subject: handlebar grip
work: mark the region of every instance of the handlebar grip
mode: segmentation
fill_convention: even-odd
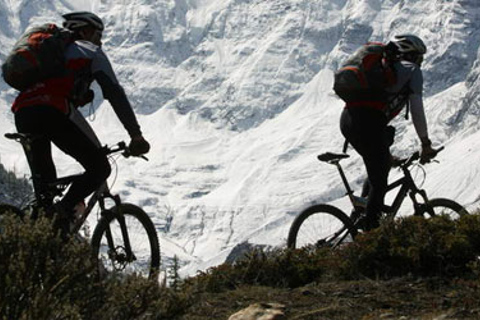
[[[148,161],[148,158],[143,155],[132,155],[127,144],[123,141],[119,142],[115,146],[111,147],[106,146],[102,147],[106,155],[109,155],[117,152],[121,152],[121,155],[126,158],[132,157],[132,156],[141,158],[147,161]]]
[[[437,155],[437,154],[445,149],[445,146],[442,146],[437,149],[434,149],[434,153],[432,153],[430,157],[427,159],[420,159],[420,164],[423,164],[421,165],[431,162]]]

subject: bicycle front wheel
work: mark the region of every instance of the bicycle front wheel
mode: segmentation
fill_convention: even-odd
[[[467,210],[462,206],[456,202],[452,200],[443,198],[436,198],[435,199],[431,199],[428,203],[423,206],[423,210],[422,215],[425,214],[430,216],[441,215],[448,215],[453,220],[457,219],[461,216],[468,214]]]
[[[94,231],[92,238],[92,244],[94,256],[98,258],[100,269],[109,273],[138,274],[146,277],[153,278],[158,274],[160,263],[160,251],[158,237],[153,223],[146,213],[140,208],[131,204],[121,204],[120,206],[112,208],[103,215]]]
[[[357,229],[354,226],[350,218],[343,212],[339,209],[330,205],[320,204],[308,208],[295,218],[290,229],[287,241],[288,247],[294,249],[308,246],[319,247],[327,247],[334,248],[345,242],[353,241],[357,233]]]

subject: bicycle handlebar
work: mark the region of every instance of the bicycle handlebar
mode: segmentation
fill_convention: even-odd
[[[423,161],[419,158],[421,158],[420,153],[419,151],[416,151],[409,157],[405,159],[398,160],[398,164],[393,166],[396,167],[406,168],[412,165],[413,162],[419,160],[420,163],[423,164],[430,162],[430,160],[428,161]],[[432,160],[440,151],[444,150],[445,147],[443,146],[435,150],[435,152],[433,155]]]
[[[119,142],[115,145],[111,147],[107,146],[105,146],[102,148],[107,156],[108,155],[115,153],[120,152],[122,153],[120,154],[126,158],[131,157],[138,157],[144,159],[145,161],[149,161],[147,157],[143,155],[132,155],[127,145],[124,141],[120,141],[122,142]]]

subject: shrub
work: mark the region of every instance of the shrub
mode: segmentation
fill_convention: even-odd
[[[342,258],[343,262],[339,270],[344,276],[354,278],[361,276],[386,278],[411,274],[419,276],[460,276],[469,271],[468,263],[476,259],[479,254],[480,228],[480,219],[476,216],[467,216],[453,222],[448,216],[439,216],[431,219],[425,219],[418,217],[409,217],[383,223],[381,227],[373,231],[359,236],[355,242],[338,253]]]
[[[88,242],[73,239],[66,243],[59,237],[55,235],[51,222],[46,219],[40,219],[34,222],[28,221],[20,221],[15,216],[2,214],[1,218],[0,233],[0,319],[174,319],[183,313],[190,297],[159,286],[158,282],[132,275],[128,276],[109,276],[102,278],[97,271],[96,261],[92,256]]]
[[[368,278],[389,278],[409,275],[419,277],[466,277],[480,273],[480,264],[478,260],[480,253],[480,215],[469,215],[453,221],[447,216],[440,216],[429,219],[418,217],[409,217],[391,221],[385,221],[380,228],[358,236],[355,241],[332,251],[327,248],[319,249],[306,248],[294,250],[277,250],[266,252],[261,249],[255,249],[233,264],[224,264],[212,268],[187,281],[188,285],[195,285],[199,291],[216,292],[228,289],[234,289],[241,285],[260,285],[276,287],[298,287],[314,281]]]
[[[298,287],[304,285],[313,281],[325,273],[328,262],[328,258],[332,258],[327,250],[314,250],[306,249],[295,250],[279,249],[267,252],[262,249],[255,249],[233,264],[224,264],[211,268],[205,272],[202,272],[187,282],[202,287],[204,291],[212,292],[216,292],[228,289],[233,289],[240,285],[259,285],[275,287]]]
[[[316,281],[329,280],[356,279],[365,277],[386,278],[409,275],[421,277],[434,276],[466,278],[480,275],[480,215],[465,216],[455,221],[443,216],[427,219],[411,217],[383,223],[379,229],[358,236],[356,241],[334,250],[307,248],[297,250],[279,249],[268,251],[264,249],[254,249],[232,264],[222,264],[185,281],[176,281],[173,289],[161,287],[157,282],[133,275],[100,277],[96,267],[96,260],[92,257],[89,245],[84,241],[72,240],[66,244],[54,233],[50,221],[41,218],[35,222],[23,221],[11,215],[0,214],[0,319],[176,319],[186,312],[196,299],[201,299],[203,293],[224,291],[247,285],[258,285],[274,287],[298,287]]]

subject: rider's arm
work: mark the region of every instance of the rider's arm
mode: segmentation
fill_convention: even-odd
[[[417,67],[413,72],[409,83],[411,92],[409,97],[412,120],[416,131],[418,136],[422,142],[422,144],[429,142],[427,124],[426,118],[424,110],[423,99],[422,95],[423,87],[423,78],[421,70]]]
[[[100,86],[104,97],[109,101],[118,117],[131,137],[141,136],[141,131],[135,115],[123,88],[119,83],[108,59],[101,49],[99,47],[98,53],[92,63],[92,73],[94,78]]]

